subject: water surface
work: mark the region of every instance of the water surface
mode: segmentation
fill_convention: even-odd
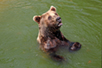
[[[102,48],[101,50],[102,42],[102,19],[101,21],[102,15],[102,1],[100,0],[56,0],[58,1],[52,0],[0,0],[0,68],[101,68],[101,58],[102,52],[101,54]],[[34,15],[40,15],[45,12],[49,9],[51,5],[55,6],[57,9],[58,14],[60,15],[62,19],[63,25],[61,28],[61,30],[65,37],[71,41],[77,41],[81,43],[83,45],[82,46],[81,50],[77,51],[78,52],[71,53],[67,50],[61,49],[57,53],[64,56],[67,60],[66,62],[62,62],[62,63],[54,61],[43,52],[39,49],[39,46],[36,40],[38,33],[38,25],[35,21],[34,23],[33,19],[32,19]]]

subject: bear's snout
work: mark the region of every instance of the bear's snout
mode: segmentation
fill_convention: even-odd
[[[61,17],[57,17],[56,20],[58,22],[57,26],[59,27],[62,26],[62,22]]]
[[[57,17],[56,20],[57,22],[61,23],[61,17]]]

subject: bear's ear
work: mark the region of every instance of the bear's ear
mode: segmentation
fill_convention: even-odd
[[[50,9],[52,11],[56,11],[56,8],[53,6],[51,6]]]
[[[41,19],[41,16],[35,16],[34,15],[33,20],[39,24]]]

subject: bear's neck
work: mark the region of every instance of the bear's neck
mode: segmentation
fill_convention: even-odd
[[[56,30],[50,29],[47,27],[42,27],[39,29],[41,36],[48,38],[48,37],[53,38],[58,37],[56,36],[61,36],[61,33],[59,29],[55,31]]]

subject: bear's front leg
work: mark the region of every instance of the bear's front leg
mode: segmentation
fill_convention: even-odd
[[[76,51],[80,49],[81,48],[81,44],[78,42],[70,42],[69,51]]]
[[[60,41],[55,38],[55,39],[48,38],[48,39],[45,44],[44,47],[49,55],[50,55],[51,58],[57,61],[60,61],[65,60],[64,57],[57,55],[56,53],[59,43],[58,42]]]
[[[51,58],[57,61],[64,61],[66,59],[62,56],[58,55],[54,52],[49,54],[51,57]]]
[[[57,48],[57,47],[53,48],[52,48],[47,51],[48,55],[54,60],[59,61],[64,61],[66,59],[64,57],[56,54]]]
[[[80,49],[81,48],[81,44],[78,42],[72,42],[68,40],[64,37],[62,33],[61,34],[62,40],[68,43],[69,49],[71,51],[76,51]]]

